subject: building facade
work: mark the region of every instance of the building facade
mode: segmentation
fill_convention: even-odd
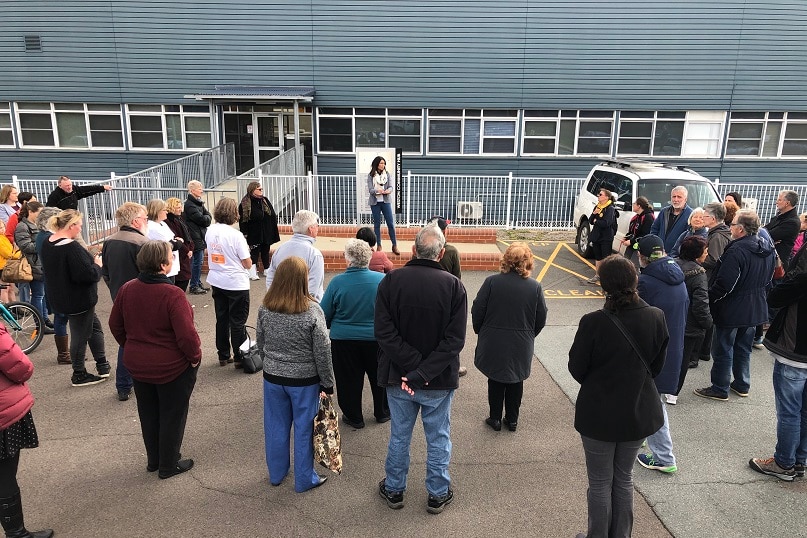
[[[602,158],[637,157],[688,164],[705,176],[731,182],[803,182],[807,169],[807,6],[800,0],[627,1],[380,1],[376,0],[238,1],[200,0],[193,3],[149,0],[123,2],[6,0],[0,4],[0,181],[14,175],[45,178],[66,174],[77,179],[95,180],[139,170],[226,142],[234,142],[239,173],[297,144],[305,145],[310,169],[319,174],[353,173],[356,147],[395,147],[403,149],[404,169],[417,173],[473,175],[513,173],[520,176],[581,177]]]

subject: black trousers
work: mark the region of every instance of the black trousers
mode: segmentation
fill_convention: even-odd
[[[212,286],[212,293],[216,318],[216,332],[215,339],[219,360],[229,359],[232,345],[232,354],[235,359],[240,360],[240,355],[239,347],[247,338],[245,327],[248,318],[250,301],[249,290],[227,290]]]
[[[264,271],[268,269],[270,262],[270,252],[271,244],[260,244],[250,248],[250,252],[252,264],[257,266],[258,259],[260,258]]]
[[[196,382],[198,368],[189,367],[179,377],[167,383],[157,384],[133,380],[138,410],[147,457],[148,466],[152,468],[156,467],[161,471],[167,472],[172,470],[178,461],[186,424],[190,397]]]
[[[17,476],[18,467],[20,456],[20,451],[13,457],[0,459],[0,498],[9,498],[20,492],[19,488],[16,476]]]
[[[689,361],[699,361],[700,350],[703,344],[704,336],[685,336],[684,340],[683,355],[677,390],[674,395],[679,394],[684,384],[689,367]]]
[[[488,396],[491,419],[501,420],[503,406],[505,412],[505,416],[511,424],[518,422],[519,411],[523,394],[523,381],[515,383],[501,383],[488,378]]]
[[[378,345],[376,341],[346,340],[331,340],[333,367],[334,371],[338,404],[345,416],[352,422],[363,422],[362,405],[362,395],[365,374],[369,380],[373,399],[374,414],[376,418],[388,417],[390,413],[385,388],[378,386]]]

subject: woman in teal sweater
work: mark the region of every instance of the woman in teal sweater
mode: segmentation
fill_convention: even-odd
[[[345,257],[349,266],[345,272],[333,278],[324,295],[321,304],[330,331],[331,347],[339,407],[343,410],[343,422],[356,429],[364,428],[362,412],[362,393],[365,375],[369,378],[374,404],[374,412],[377,422],[384,423],[390,418],[385,389],[378,385],[377,374],[378,345],[374,335],[374,309],[377,288],[384,275],[368,269],[372,253],[370,246],[365,241],[350,238],[345,245]]]

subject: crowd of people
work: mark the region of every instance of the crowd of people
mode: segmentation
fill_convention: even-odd
[[[116,209],[117,230],[96,253],[80,241],[83,217],[75,207],[79,198],[109,190],[103,186],[76,187],[64,176],[46,206],[13,188],[0,191],[4,206],[24,202],[4,220],[14,226],[14,245],[30,261],[34,276],[27,293],[56,338],[58,364],[72,364],[71,385],[82,388],[104,382],[113,369],[105,354],[104,324],[95,313],[99,280],[106,283],[114,305],[107,325],[119,346],[115,376],[118,399],[126,402],[134,390],[146,454],[146,469],[164,479],[189,471],[195,462],[179,452],[203,350],[186,293],[212,295],[216,319],[215,340],[218,363],[240,368],[249,346],[250,285],[258,262],[265,272],[267,291],[257,310],[256,347],[263,362],[264,430],[269,482],[278,487],[293,469],[295,492],[319,487],[328,479],[314,471],[311,438],[320,398],[336,392],[344,426],[365,428],[362,404],[365,379],[369,380],[376,423],[390,423],[389,445],[378,493],[391,509],[403,508],[413,428],[420,414],[426,438],[427,512],[440,514],[452,501],[450,411],[463,369],[458,358],[464,346],[468,313],[478,338],[473,364],[487,379],[489,412],[484,422],[495,431],[517,431],[525,380],[530,376],[536,338],[547,322],[547,308],[541,284],[531,277],[534,255],[526,243],[512,243],[502,255],[499,272],[486,278],[469,310],[457,250],[444,239],[449,220],[436,216],[416,234],[411,259],[397,270],[379,247],[379,235],[366,226],[345,244],[346,270],[325,285],[324,255],[314,246],[321,226],[317,213],[301,209],[292,218],[293,236],[271,253],[269,248],[279,241],[276,212],[256,182],[241,201],[219,197],[211,214],[205,207],[202,184],[190,181],[187,199],[150,200],[146,206],[128,201]],[[728,224],[726,202],[690,209],[685,187],[676,187],[656,220],[647,199],[637,198],[626,244],[631,255],[610,255],[615,215],[611,193],[602,188],[593,220],[597,281],[607,294],[603,309],[583,316],[569,354],[568,370],[581,385],[574,422],[582,440],[588,476],[588,536],[629,536],[632,528],[633,463],[668,474],[678,471],[666,405],[676,405],[688,370],[712,359],[711,386],[693,390],[697,396],[718,401],[750,396],[750,354],[759,330],[767,331],[759,342],[775,356],[774,385],[777,407],[777,444],[773,457],[750,459],[751,469],[789,481],[803,475],[807,449],[807,391],[807,310],[807,215],[797,216],[798,195],[784,190],[777,199],[777,215],[763,228],[754,210],[735,208]],[[4,508],[18,506],[10,524],[22,528],[22,510],[15,478],[19,449],[38,445],[27,395],[17,387],[31,375],[32,367],[0,330],[0,394],[14,389],[13,416],[1,408],[0,491]],[[5,232],[0,238],[0,258],[14,249]],[[384,204],[385,184],[374,178],[378,204]],[[89,346],[97,373],[87,372],[85,357]],[[200,279],[206,252],[207,286]],[[376,177],[384,173],[383,164],[373,162]],[[739,193],[731,193],[732,202],[742,203]]]
[[[633,462],[668,475],[678,471],[666,405],[676,405],[689,369],[698,368],[699,362],[712,360],[711,386],[693,389],[696,396],[722,402],[729,401],[729,392],[746,399],[751,393],[750,362],[752,347],[767,348],[774,359],[773,383],[777,414],[777,442],[773,457],[750,458],[750,469],[787,481],[803,476],[807,452],[807,331],[807,256],[803,256],[807,229],[807,214],[797,215],[798,193],[786,189],[777,194],[777,214],[763,227],[755,210],[741,207],[740,193],[728,193],[726,201],[709,203],[702,208],[689,208],[686,187],[673,187],[670,202],[653,220],[647,200],[639,197],[633,207],[635,213],[623,244],[638,252],[639,273],[628,261],[635,253],[606,255],[605,246],[593,249],[598,258],[596,280],[607,294],[604,309],[582,317],[569,356],[569,371],[581,385],[576,408],[575,426],[582,438],[589,482],[588,503],[589,522],[587,536],[630,537],[632,525]],[[603,189],[592,219],[608,220],[610,192]],[[610,223],[595,222],[594,229],[610,229]]]

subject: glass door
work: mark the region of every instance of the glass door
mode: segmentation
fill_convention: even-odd
[[[280,114],[276,115],[254,114],[254,121],[255,128],[253,132],[256,164],[261,164],[277,156],[283,151],[283,138],[280,131],[281,127]]]

